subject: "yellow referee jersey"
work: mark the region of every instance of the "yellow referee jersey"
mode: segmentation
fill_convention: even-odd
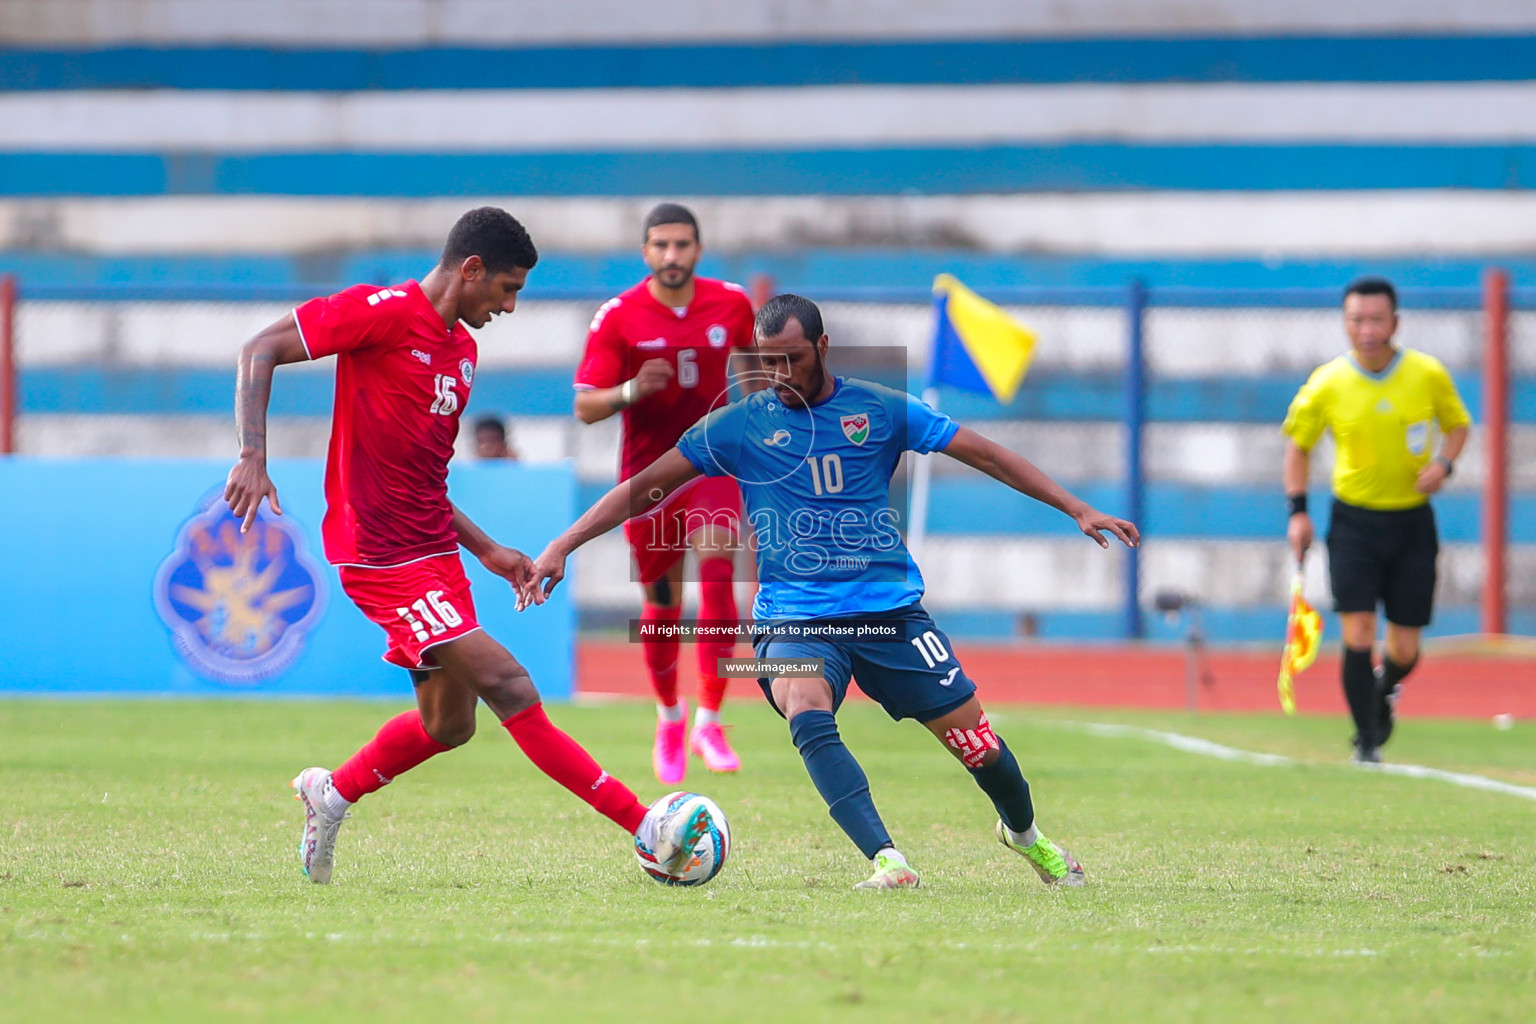
[[[1418,507],[1429,499],[1413,487],[1419,471],[1434,457],[1436,434],[1471,425],[1471,418],[1443,364],[1430,355],[1401,347],[1386,368],[1375,374],[1360,367],[1351,351],[1315,369],[1291,403],[1281,430],[1301,448],[1310,451],[1326,428],[1332,430],[1337,451],[1332,482],[1333,495],[1347,504],[1376,510],[1396,510]]]

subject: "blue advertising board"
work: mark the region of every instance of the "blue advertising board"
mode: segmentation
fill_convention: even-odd
[[[230,463],[212,460],[0,458],[0,600],[13,631],[0,693],[111,694],[210,696],[409,697],[408,674],[382,662],[385,634],[358,611],[340,589],[336,571],[324,561],[319,531],[324,510],[323,465],[319,460],[277,460],[269,467],[284,515],[273,515],[265,507],[252,530],[243,535],[220,498]],[[449,486],[454,502],[494,538],[534,555],[574,518],[575,478],[570,465],[468,464],[452,469]],[[516,655],[546,698],[567,699],[572,691],[574,610],[567,585],[542,607],[516,614],[511,586],[464,553],[480,625]]]

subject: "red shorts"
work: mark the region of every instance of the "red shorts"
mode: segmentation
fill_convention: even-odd
[[[689,537],[700,528],[713,525],[728,529],[734,536],[740,533],[741,496],[737,482],[731,477],[700,477],[670,496],[664,504],[625,523],[625,535],[632,549],[641,583],[651,583],[664,578],[668,569],[687,553]]]
[[[338,566],[341,588],[370,620],[383,628],[389,639],[383,659],[391,664],[410,669],[428,669],[437,667],[428,650],[479,629],[469,585],[457,553],[438,555],[391,568]]]

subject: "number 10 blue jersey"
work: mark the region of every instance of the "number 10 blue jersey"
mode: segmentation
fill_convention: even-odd
[[[926,453],[946,447],[959,425],[911,395],[863,380],[838,377],[833,394],[819,405],[798,409],[786,407],[771,388],[714,411],[682,435],[676,447],[704,475],[736,478],[757,543],[759,590],[753,614],[758,621],[817,619],[887,612],[915,603],[923,596],[923,578],[901,539],[898,513],[890,507],[890,480],[906,450]]]

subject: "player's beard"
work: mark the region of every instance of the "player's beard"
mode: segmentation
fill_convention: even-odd
[[[825,385],[826,377],[826,370],[824,360],[818,349],[816,356],[816,364],[813,376],[808,383],[808,388],[803,392],[790,385],[790,389],[799,400],[800,408],[808,408],[814,399],[819,396]],[[780,397],[783,401],[782,392]]]
[[[680,289],[690,282],[695,271],[691,268],[685,268],[673,265],[674,266],[664,266],[656,275],[662,285],[669,289]],[[674,275],[680,275],[674,280]]]

